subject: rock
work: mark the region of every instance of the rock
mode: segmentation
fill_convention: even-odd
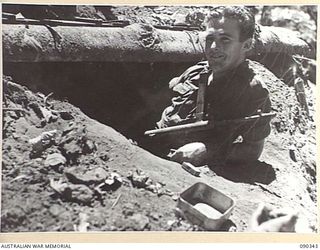
[[[91,203],[94,197],[94,193],[91,189],[84,185],[80,184],[71,184],[65,183],[60,179],[59,181],[55,181],[51,179],[50,181],[50,185],[52,189],[60,195],[63,199],[79,203],[87,204]]]
[[[6,210],[2,211],[1,218],[2,219],[1,223],[4,223],[13,226],[19,226],[27,219],[26,214],[23,208],[19,206],[14,207],[10,208],[10,210]]]
[[[160,219],[161,215],[159,215],[159,214],[155,212],[151,212],[149,215],[150,217],[156,221],[158,221]]]
[[[99,155],[99,158],[104,161],[108,161],[109,160],[109,156],[107,154],[103,153]]]
[[[96,187],[95,186],[95,190],[100,194],[102,194],[106,193],[107,190],[111,190],[114,191],[120,187],[122,185],[123,181],[120,175],[116,173],[111,173],[111,175],[102,183]]]
[[[91,184],[95,184],[103,182],[107,179],[109,175],[108,172],[101,167],[97,167],[91,170],[87,170],[87,166],[76,166],[65,170],[65,174],[70,181],[74,183],[81,183],[89,185]]]
[[[17,139],[20,138],[16,133],[12,133],[12,135],[13,139]]]
[[[69,122],[68,126],[64,128],[63,133],[62,131],[62,136],[64,136],[73,130],[76,129],[74,122]]]
[[[134,187],[143,188],[147,186],[147,181],[148,183],[149,178],[144,172],[140,170],[136,170],[135,172],[129,172],[128,177],[131,181]]]
[[[186,19],[187,23],[191,24],[191,25],[200,27],[202,25],[206,15],[205,13],[198,11],[193,11],[189,13],[188,13],[186,17]]]
[[[58,181],[52,180],[54,179],[50,179],[50,187],[57,193],[61,195],[63,194],[68,187],[68,184],[63,182],[60,178]]]
[[[138,231],[142,231],[146,230],[150,228],[150,222],[148,217],[144,215],[140,214],[135,214],[131,216],[126,218],[127,219],[122,218],[118,219],[115,223],[115,226],[121,230],[122,230],[131,231],[129,230]]]
[[[76,7],[76,11],[79,16],[81,17],[95,19],[101,19],[106,20],[105,16],[93,6],[87,5],[77,5]]]
[[[84,185],[78,184],[70,184],[65,192],[65,198],[72,201],[85,204],[88,204],[92,202],[94,197],[94,193],[91,189]]]
[[[56,136],[57,134],[57,130],[50,130],[52,131],[43,132],[42,134],[35,138],[29,140],[29,144],[30,143],[32,147],[32,151],[35,153],[40,153],[53,144]]]
[[[68,127],[64,129],[63,133],[62,134],[62,139],[59,144],[60,147],[64,154],[71,163],[77,163],[77,161],[78,157],[82,154],[86,154],[91,153],[96,150],[96,146],[95,146],[94,142],[93,142],[87,138],[87,132],[85,127],[83,126],[78,126],[74,123],[70,123]]]
[[[97,150],[97,148],[94,142],[93,141],[88,139],[88,141],[87,139],[84,143],[83,149],[83,153],[88,154],[89,154]]]
[[[174,13],[172,17],[174,20],[174,25],[187,25],[186,15],[185,14],[175,13]]]
[[[54,114],[53,113],[52,111],[46,108],[40,106],[40,110],[42,113],[42,115],[43,117],[47,124],[48,123],[53,122],[57,120],[58,118],[58,116]]]
[[[62,207],[60,205],[54,204],[49,208],[49,212],[55,217],[59,216],[58,215],[62,213]]]
[[[75,227],[74,225],[75,231],[83,232],[87,232],[89,230],[87,230],[90,225],[91,224],[87,222],[88,216],[88,215],[84,213],[80,213],[79,216],[79,225],[75,225]]]
[[[135,214],[130,217],[129,216],[129,220],[136,226],[134,228],[138,231],[143,231],[143,230],[148,228],[149,226],[149,218],[147,216],[140,214]]]
[[[176,193],[172,195],[172,199],[175,201],[177,201],[179,198],[180,196],[181,195]]]
[[[69,162],[74,163],[78,160],[77,159],[82,152],[82,149],[80,144],[74,139],[70,139],[70,141],[69,142],[64,144],[63,146],[63,150],[65,154],[66,155]]]
[[[53,154],[49,154],[46,159],[44,164],[46,165],[44,166],[52,167],[56,167],[62,165],[64,165],[66,162],[66,158],[62,155],[59,153],[51,153]]]
[[[159,196],[163,195],[167,195],[172,196],[173,194],[171,191],[164,188],[165,184],[159,182],[155,182],[148,177],[144,172],[140,170],[136,170],[136,171],[132,173],[131,170],[128,174],[128,178],[131,182],[133,186],[139,188],[143,188],[156,194]]]
[[[133,204],[129,203],[128,203],[124,205],[122,210],[122,214],[126,216],[132,216],[134,214],[135,208]]]
[[[117,182],[121,183],[123,182],[121,176],[119,174],[115,173],[111,173],[111,175],[105,180],[105,184],[109,185],[110,186]]]
[[[69,113],[70,112],[65,111],[59,111],[59,113],[60,117],[64,120],[71,120],[75,118]]]

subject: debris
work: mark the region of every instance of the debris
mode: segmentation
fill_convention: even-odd
[[[92,140],[87,139],[84,143],[83,149],[83,153],[88,154],[89,154],[97,150],[97,148],[95,144]]]
[[[54,181],[52,178],[50,181],[50,185],[52,189],[56,192],[63,198],[66,200],[75,202],[79,203],[88,204],[92,202],[94,195],[94,193],[91,189],[84,185],[78,184],[71,184],[63,183],[61,179],[58,181]]]
[[[72,201],[85,204],[91,203],[94,197],[94,193],[91,189],[84,185],[78,184],[70,184],[69,186],[71,195],[66,197],[66,198],[71,200]]]
[[[267,186],[260,183],[254,182],[254,184],[258,186],[263,190],[267,192],[280,198],[282,198],[281,195],[280,195],[277,193],[273,191],[271,191],[266,187]]]
[[[53,180],[55,179],[50,179],[50,187],[56,192],[61,195],[65,191],[68,186],[68,184],[67,183],[63,183],[61,179],[60,179],[57,181]]]
[[[49,93],[48,95],[44,97],[44,102],[45,106],[49,106],[48,105],[47,101],[48,103],[48,98],[52,96],[53,94],[53,92]]]
[[[12,111],[25,113],[27,111],[21,108],[2,108],[3,111],[9,111],[7,112]]]
[[[87,184],[87,185],[100,183],[105,181],[108,177],[108,172],[101,167],[97,167],[90,170],[89,171],[87,166],[75,166],[69,168],[65,170],[65,174],[70,181],[74,183],[78,183]]]
[[[289,148],[289,155],[291,159],[295,162],[297,162],[295,151],[295,148],[292,144]]]
[[[176,201],[179,199],[180,195],[176,193],[175,192],[172,196],[172,198],[175,202]]]
[[[57,130],[50,130],[52,131],[44,132],[40,135],[37,137],[29,140],[29,142],[32,146],[32,151],[35,153],[40,153],[53,144],[54,141],[57,133]]]
[[[16,140],[20,138],[16,133],[12,133],[12,138],[16,139]]]
[[[171,231],[175,230],[176,231],[191,231],[195,230],[197,226],[191,224],[181,218],[180,218],[173,220],[169,220],[167,223],[168,227],[169,226],[168,230]]]
[[[134,225],[133,228],[134,229],[138,231],[142,231],[148,228],[150,222],[148,217],[144,215],[140,214],[135,214],[131,216],[127,219],[132,223],[128,223]]]
[[[165,184],[163,184],[159,182],[155,182],[148,177],[143,171],[137,169],[136,171],[132,173],[131,170],[128,174],[128,179],[130,180],[134,187],[141,188],[143,188],[156,194],[159,196],[164,195],[172,196],[174,194],[169,190],[164,188]]]
[[[62,155],[59,153],[51,153],[53,154],[49,154],[46,159],[44,164],[46,165],[44,166],[52,167],[56,167],[62,165],[64,165],[66,162],[66,158]]]
[[[210,174],[212,175],[216,175],[216,173],[211,170],[210,169],[208,165],[204,165],[196,168],[199,169],[202,174],[206,174],[206,175]]]
[[[177,12],[173,14],[172,17],[174,20],[174,24],[172,25],[186,25],[187,23],[186,16],[185,14],[177,13]]]
[[[131,170],[128,174],[128,178],[132,183],[134,187],[143,188],[144,188],[150,184],[150,181],[148,176],[142,171],[137,169],[136,171],[132,173]]]
[[[62,207],[60,205],[54,204],[51,206],[50,205],[49,211],[54,217],[59,216],[57,215],[61,214]]]
[[[131,139],[128,139],[129,141],[132,145],[136,145],[137,147],[138,143],[137,142]]]
[[[70,113],[66,111],[59,111],[59,113],[60,117],[64,120],[70,120],[74,119],[74,118],[71,113]]]
[[[182,166],[182,168],[186,170],[188,172],[195,176],[199,177],[201,172],[201,171],[191,164],[192,163],[187,162],[183,162],[181,166]]]
[[[161,215],[155,212],[151,212],[149,215],[150,217],[156,221],[158,221],[160,219]]]
[[[171,227],[176,223],[176,220],[169,220],[168,222],[167,220],[167,224],[170,228]]]
[[[108,155],[104,153],[104,154],[99,155],[99,158],[104,161],[108,161],[109,160],[109,156]]]
[[[118,230],[127,231],[141,231],[148,230],[150,227],[150,221],[148,217],[142,214],[133,214],[133,215],[123,218],[120,217],[120,218],[115,221],[114,225]]]
[[[77,161],[78,157],[82,154],[89,154],[96,150],[96,147],[94,143],[90,141],[87,137],[87,132],[85,127],[81,126],[77,127],[72,121],[71,123],[69,123],[68,127],[63,130],[62,137],[63,137],[59,145],[64,154],[67,158],[69,162],[73,163],[77,163]]]
[[[115,207],[119,200],[121,196],[121,193],[120,193],[113,204],[112,203],[111,209],[113,209]]]
[[[23,179],[24,178],[28,178],[28,176],[26,175],[20,175],[11,180],[11,182],[13,182],[17,180]]]
[[[42,124],[40,125],[44,126],[47,123],[53,122],[57,120],[58,118],[56,111],[52,110],[47,109],[49,108],[43,107],[36,102],[34,100],[32,103],[31,101],[28,105],[36,114],[42,121]]]
[[[72,138],[70,141],[64,144],[63,145],[62,150],[66,156],[68,160],[71,164],[76,163],[79,156],[81,155],[82,151],[81,144],[79,144],[76,140]]]
[[[85,232],[87,232],[88,226],[91,224],[87,222],[88,216],[87,214],[81,212],[79,215],[79,221],[80,219],[79,225],[74,225],[74,231]]]
[[[54,112],[46,108],[39,106],[41,107],[39,107],[42,114],[42,116],[47,123],[53,122],[57,120],[58,118],[58,116],[57,115],[53,113]]]
[[[120,175],[116,173],[111,173],[111,175],[102,183],[95,187],[95,190],[101,195],[106,193],[106,190],[115,190],[119,188],[122,185],[123,181]]]
[[[131,216],[133,215],[135,210],[136,210],[134,204],[130,203],[126,203],[122,208],[122,214],[126,216],[127,218],[127,216]]]
[[[75,123],[73,122],[69,122],[68,126],[65,128],[64,129],[62,133],[62,136],[64,136],[76,128]]]
[[[106,179],[104,183],[108,185],[108,186],[112,186],[113,184],[119,182],[117,183],[121,183],[123,182],[121,176],[119,174],[115,173],[111,173],[111,175]]]

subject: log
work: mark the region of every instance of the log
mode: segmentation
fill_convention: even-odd
[[[3,51],[3,61],[6,62],[147,62],[196,62],[204,59],[204,37],[202,32],[196,31],[181,31],[166,29],[154,28],[153,26],[144,24],[134,24],[124,27],[82,27],[31,25],[9,24],[3,24],[2,29]],[[261,27],[261,35],[255,46],[250,52],[250,55],[269,52],[277,52],[291,54],[299,54],[304,56],[308,56],[310,51],[307,43],[297,37],[295,33],[283,28],[275,27]]]
[[[75,27],[59,26],[50,28],[57,34],[53,35],[47,27],[40,25],[29,25],[28,29],[25,25],[3,24],[3,58],[4,62],[104,62],[193,62],[203,59],[203,50],[199,41],[197,33],[185,31],[160,30],[147,25],[133,24],[123,28],[121,27]],[[55,35],[57,39],[53,39]]]
[[[312,52],[308,44],[297,36],[297,33],[286,28],[281,27],[265,26],[260,26],[261,31],[253,49],[248,53],[251,55],[255,55],[261,53],[284,53],[289,55],[293,55],[297,54],[306,56],[310,58]]]

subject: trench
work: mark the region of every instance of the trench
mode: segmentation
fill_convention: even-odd
[[[127,62],[5,62],[3,68],[4,75],[11,76],[15,82],[25,85],[34,92],[40,92],[47,95],[53,91],[53,98],[67,101],[80,109],[88,116],[104,124],[113,128],[129,139],[133,140],[141,147],[155,154],[162,154],[163,149],[160,148],[162,141],[156,141],[144,135],[145,130],[155,129],[156,123],[159,119],[164,108],[168,106],[172,97],[172,93],[167,86],[172,77],[178,76],[186,70],[189,66],[194,65],[196,62],[159,62],[149,63]],[[259,61],[263,64],[289,85],[292,85],[292,74],[288,73],[292,61],[291,57],[283,53],[269,53],[251,57],[251,59]]]
[[[146,149],[150,146],[150,140],[144,136],[144,131],[155,128],[155,124],[160,118],[162,110],[170,103],[171,95],[168,86],[169,81],[174,77],[180,75],[187,67],[192,65],[192,62],[184,63],[161,62],[155,63],[141,63],[91,62],[49,62],[19,63],[5,62],[3,70],[4,75],[11,76],[15,82],[19,83],[26,86],[34,92],[40,92],[45,94],[54,93],[53,98],[61,100],[65,100],[82,110],[85,114],[94,119],[113,128],[125,136],[137,142],[138,145]]]

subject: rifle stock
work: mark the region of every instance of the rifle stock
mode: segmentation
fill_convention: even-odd
[[[243,123],[253,121],[259,119],[261,119],[272,118],[276,116],[276,112],[272,112],[268,113],[263,113],[256,115],[246,117],[237,119],[230,120],[216,121],[215,122],[211,121],[197,121],[193,123],[178,125],[165,128],[151,130],[145,131],[144,135],[152,136],[160,134],[179,132],[196,131],[201,131],[213,129],[214,127],[219,126],[226,125]]]

